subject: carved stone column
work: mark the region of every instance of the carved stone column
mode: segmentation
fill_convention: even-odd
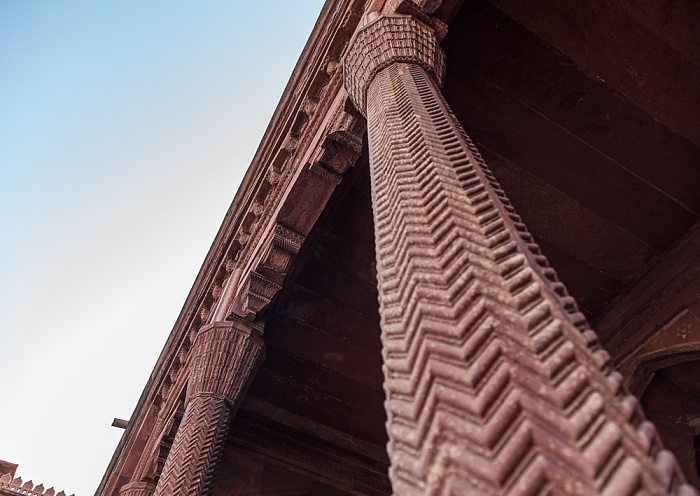
[[[193,347],[190,373],[188,381],[185,412],[154,494],[162,496],[183,495],[205,495],[210,492],[220,457],[222,447],[236,403],[245,389],[262,354],[262,340],[258,331],[245,324],[235,321],[210,324],[199,331]]]
[[[623,391],[621,376],[610,368],[609,357],[551,268],[438,90],[445,63],[432,29],[410,16],[381,16],[358,30],[345,58],[345,87],[356,105],[367,118],[370,156],[389,440],[390,476],[395,494],[640,494],[695,493],[684,483],[672,454],[659,446],[654,426],[644,419],[636,399]]]

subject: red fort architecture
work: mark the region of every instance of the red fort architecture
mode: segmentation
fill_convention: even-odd
[[[231,495],[697,495],[700,439],[700,3],[680,0],[537,0],[327,0],[253,160],[138,403],[97,492],[98,496]]]
[[[33,480],[23,481],[22,477],[16,477],[16,473],[18,468],[18,464],[8,462],[4,460],[0,460],[0,496],[15,496],[19,495],[28,496],[67,496],[64,491],[57,492],[53,487],[47,487],[42,483],[34,484]]]

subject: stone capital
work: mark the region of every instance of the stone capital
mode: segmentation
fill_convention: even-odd
[[[366,94],[370,84],[381,70],[397,62],[414,63],[423,67],[440,85],[445,72],[445,55],[439,45],[433,29],[409,15],[378,16],[360,28],[355,34],[344,57],[344,86],[354,104],[362,114],[366,114]]]
[[[121,489],[119,493],[120,496],[152,496],[155,490],[155,484],[148,482],[131,482],[131,483],[124,485]]]
[[[215,396],[230,401],[234,401],[246,386],[247,381],[256,365],[262,351],[263,342],[258,330],[239,321],[231,322],[216,322],[201,328],[195,340],[192,352],[192,359],[187,390],[187,396],[188,400],[198,396]]]

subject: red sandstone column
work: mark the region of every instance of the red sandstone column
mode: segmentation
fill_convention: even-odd
[[[444,58],[431,29],[411,17],[398,15],[377,18],[358,30],[345,58],[345,86],[356,105],[367,116],[371,170],[389,440],[390,476],[395,494],[611,494],[696,494],[683,480],[672,454],[659,445],[654,426],[644,419],[636,399],[623,391],[620,375],[610,368],[609,358],[526,229],[479,154],[451,112],[438,87],[444,71]]]
[[[222,445],[227,432],[234,407],[248,383],[262,353],[262,340],[257,331],[239,322],[220,322],[206,326],[199,331],[192,350],[193,354],[188,382],[185,412],[155,491],[156,496],[205,495],[210,493],[220,458]]]

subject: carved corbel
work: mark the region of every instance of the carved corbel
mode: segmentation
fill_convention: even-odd
[[[447,34],[448,30],[448,25],[441,20],[433,16],[442,3],[442,0],[422,0],[417,1],[407,0],[401,0],[396,2],[395,13],[412,16],[434,29],[435,34],[437,41],[442,41]]]
[[[293,258],[299,251],[306,237],[277,222],[267,242],[267,248],[261,250],[262,256],[255,269],[248,274],[240,288],[227,313],[228,319],[237,317],[249,322],[253,322],[258,314],[268,306],[274,297],[280,290],[291,265]]]
[[[251,271],[245,280],[238,294],[232,303],[227,314],[227,319],[241,319],[252,324],[259,312],[266,308],[277,293],[281,289],[281,285],[274,282],[257,272]]]
[[[248,316],[258,313],[266,307],[281,288],[281,286],[256,272],[251,272],[248,279],[246,301],[246,313]]]
[[[299,251],[305,239],[304,236],[281,224],[276,223],[273,236],[266,254],[263,258],[263,263],[258,267],[258,271],[264,276],[277,283],[281,284],[287,274],[293,258]]]
[[[338,109],[327,134],[315,154],[310,167],[311,171],[328,180],[337,184],[341,181],[343,174],[357,162],[362,150],[363,135],[365,130],[365,121],[356,113],[351,105],[347,105]]]

